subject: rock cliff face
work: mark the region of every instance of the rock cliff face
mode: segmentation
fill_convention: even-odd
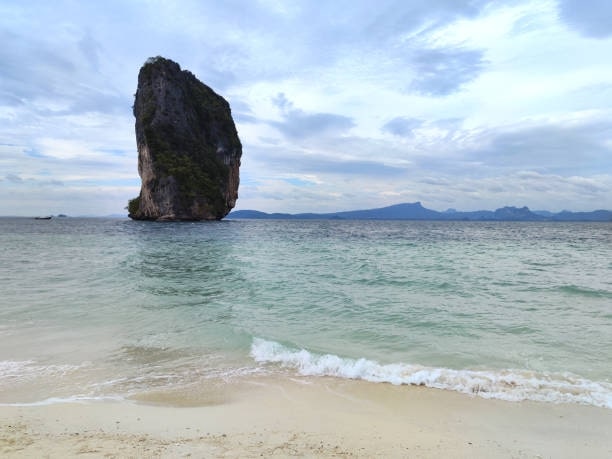
[[[238,197],[239,171],[242,148],[231,114],[228,102],[173,61],[160,57],[150,58],[140,70],[134,106],[135,125],[138,154],[138,170],[142,183],[140,195],[128,203],[129,218],[140,220],[220,220],[235,206]]]

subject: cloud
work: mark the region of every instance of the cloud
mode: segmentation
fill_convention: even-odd
[[[7,43],[17,43],[17,45],[3,47],[0,51],[0,71],[2,75],[2,100],[13,106],[20,106],[27,110],[28,116],[52,116],[83,113],[91,111],[110,113],[115,113],[129,106],[130,100],[104,82],[100,75],[87,75],[83,67],[83,63],[77,61],[71,54],[35,39],[25,38],[5,31],[0,33],[0,41]],[[95,57],[90,52],[88,60]]]
[[[99,70],[100,52],[103,48],[92,36],[89,30],[84,33],[84,35],[78,42],[79,48],[85,58],[89,63],[92,69],[96,71]]]
[[[58,180],[49,180],[47,181],[43,181],[39,183],[42,186],[63,187],[64,185],[64,183],[62,181]]]
[[[339,135],[349,130],[355,126],[355,122],[349,117],[327,113],[306,113],[300,110],[292,110],[284,116],[284,120],[280,122],[273,121],[269,123],[275,127],[287,137],[295,140],[313,136]]]
[[[560,17],[565,23],[583,35],[588,37],[602,39],[612,36],[612,4],[607,0],[591,0],[587,2],[580,0],[558,0],[558,4]]]
[[[592,120],[583,122],[572,121],[534,125],[502,127],[481,133],[480,138],[475,142],[483,142],[466,155],[467,159],[481,162],[484,168],[491,168],[511,170],[523,169],[560,174],[596,174],[603,170],[612,170],[612,128],[607,121]]]
[[[293,106],[293,103],[287,98],[285,94],[281,92],[272,98],[272,103],[277,107],[283,112],[285,112],[291,110]]]
[[[293,108],[293,103],[289,101],[283,93],[279,93],[272,100],[273,104],[281,109],[283,121],[270,121],[269,124],[277,129],[288,138],[293,140],[297,140],[315,136],[328,136],[341,135],[345,133],[356,125],[352,118],[346,116],[328,113],[307,113],[299,109]]]
[[[22,183],[23,181],[23,179],[19,176],[15,174],[7,174],[5,177],[6,180],[12,183]]]
[[[424,95],[435,96],[445,96],[458,91],[466,84],[477,78],[482,72],[486,64],[482,51],[457,48],[449,48],[445,49],[421,49],[416,51],[411,59],[412,66],[416,75],[408,88]]]
[[[229,100],[232,116],[234,120],[237,125],[242,124],[257,124],[259,120],[253,111],[249,103],[239,97],[233,97]]]
[[[417,128],[423,124],[423,121],[418,119],[403,117],[396,117],[384,124],[381,130],[400,137],[411,137],[414,135],[413,130]]]
[[[309,173],[353,175],[373,177],[386,177],[402,175],[406,174],[406,169],[404,168],[373,161],[349,159],[343,160],[334,160],[330,158],[317,158],[317,159],[304,161],[299,164],[299,170],[305,172]]]
[[[255,175],[282,177],[296,174],[307,175],[315,178],[325,176],[334,180],[344,176],[362,176],[377,177],[398,176],[406,173],[406,166],[394,164],[386,164],[373,158],[365,158],[358,155],[337,155],[334,148],[332,153],[326,153],[322,148],[304,149],[293,148],[285,145],[281,146],[273,146],[253,148],[251,152],[252,157],[251,161],[259,171]],[[359,141],[355,139],[345,144],[349,145],[352,141]]]

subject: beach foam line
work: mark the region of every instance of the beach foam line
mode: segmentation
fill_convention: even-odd
[[[382,364],[365,358],[355,359],[344,358],[331,354],[319,355],[306,350],[289,348],[277,342],[254,338],[250,353],[257,363],[277,363],[284,367],[297,370],[299,374],[306,376],[329,376],[350,379],[356,379],[379,383],[388,383],[396,385],[417,385],[475,395],[484,398],[511,401],[522,401],[527,400],[554,403],[576,403],[612,409],[612,384],[605,382],[597,382],[567,374],[540,373],[526,370],[458,370],[446,368],[438,368],[402,363]]]
[[[0,403],[0,406],[13,407],[24,407],[47,406],[56,404],[77,403],[106,402],[110,401],[117,402],[127,401],[124,397],[116,396],[85,396],[75,395],[77,396],[61,397],[52,397],[42,400],[31,402],[22,402]]]

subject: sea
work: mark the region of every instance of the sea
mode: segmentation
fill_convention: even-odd
[[[325,378],[366,381],[370,384],[415,385],[492,399],[590,405],[612,409],[612,223],[293,220],[226,220],[215,222],[151,222],[98,218],[0,218],[0,405],[37,405],[71,401],[136,399],[146,393],[205,394],[204,388],[264,378],[292,378],[312,383]]]

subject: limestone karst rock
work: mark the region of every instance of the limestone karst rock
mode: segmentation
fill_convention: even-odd
[[[226,216],[235,205],[238,196],[239,170],[242,148],[228,102],[196,78],[191,72],[181,69],[178,63],[161,57],[149,58],[139,71],[137,90],[133,109],[136,120],[135,127],[138,152],[138,170],[142,183],[140,195],[128,203],[129,218],[139,220],[218,220]]]

